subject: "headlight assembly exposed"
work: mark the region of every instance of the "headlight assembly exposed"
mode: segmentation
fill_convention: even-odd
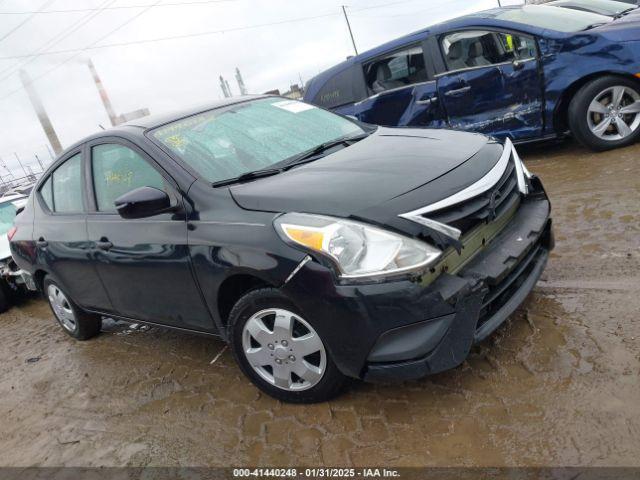
[[[275,227],[285,241],[329,257],[336,265],[342,278],[359,278],[395,274],[431,265],[439,258],[442,252],[438,249],[422,242],[362,223],[325,216],[296,213],[287,213],[275,219]]]

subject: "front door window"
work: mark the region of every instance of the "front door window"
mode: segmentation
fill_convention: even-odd
[[[450,71],[489,66],[521,60],[536,58],[536,48],[533,38],[509,33],[485,31],[462,31],[446,35],[442,40],[442,47],[447,68]]]
[[[162,175],[137,153],[130,148],[119,144],[102,144],[92,147],[92,167],[94,187],[98,210],[102,212],[115,212],[115,200],[122,195],[140,187],[147,186],[165,190],[165,184]]]

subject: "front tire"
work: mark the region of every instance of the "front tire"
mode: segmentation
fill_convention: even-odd
[[[640,84],[632,79],[610,75],[595,79],[582,87],[571,100],[568,111],[569,126],[574,138],[583,145],[596,151],[600,151],[627,146],[637,141],[640,136]]]
[[[77,306],[57,283],[49,277],[46,277],[44,281],[44,294],[55,317],[65,333],[78,340],[84,341],[96,336],[100,333],[102,324],[101,317],[98,315],[87,313]]]
[[[286,402],[299,403],[309,403],[325,401],[337,395],[342,389],[347,379],[337,368],[316,329],[284,294],[273,288],[265,288],[249,292],[238,301],[229,315],[228,336],[234,356],[245,375],[260,389],[271,396]]]

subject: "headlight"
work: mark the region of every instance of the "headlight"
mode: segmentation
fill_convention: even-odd
[[[308,214],[290,213],[278,217],[275,222],[276,229],[284,239],[309,250],[323,254],[331,258],[338,267],[341,277],[348,278],[366,277],[393,274],[428,266],[436,261],[443,252],[429,245],[382,229],[356,222],[330,217]]]

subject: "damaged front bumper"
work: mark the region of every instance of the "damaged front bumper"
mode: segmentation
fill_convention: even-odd
[[[536,194],[527,196],[507,218],[498,219],[463,240],[464,249],[458,254],[446,254],[435,271],[416,278],[362,285],[338,285],[330,271],[315,262],[308,262],[284,289],[313,321],[338,367],[344,374],[369,381],[383,381],[413,379],[452,368],[463,362],[473,345],[487,337],[514,312],[533,288],[544,268],[554,243],[550,214],[550,205],[543,190]]]

